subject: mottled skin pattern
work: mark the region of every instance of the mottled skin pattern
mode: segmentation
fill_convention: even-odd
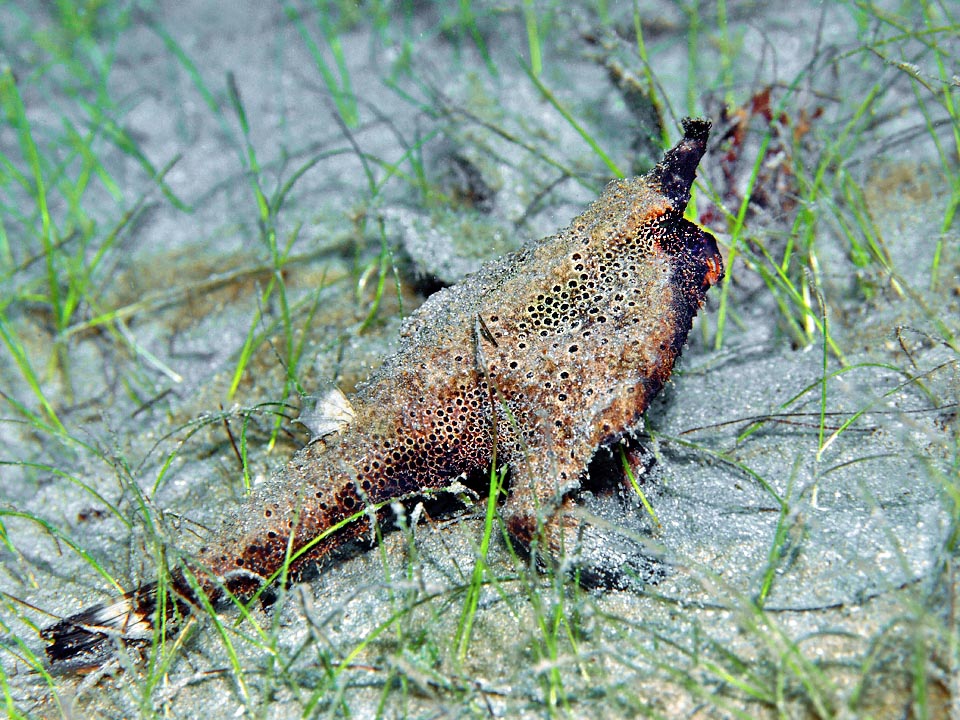
[[[366,509],[360,517],[317,542],[291,564],[293,576],[307,563],[320,560],[347,541],[369,531],[372,517],[389,515],[388,501],[451,486],[460,477],[489,472],[490,462],[509,465],[509,496],[501,510],[509,531],[526,548],[539,536],[549,555],[558,556],[576,544],[578,527],[568,501],[597,450],[640,428],[642,412],[668,379],[708,288],[722,277],[722,263],[713,237],[681,218],[710,129],[707,121],[684,120],[684,138],[648,176],[610,183],[598,200],[565,229],[486,266],[457,285],[434,294],[405,324],[399,348],[350,398],[356,418],[347,428],[311,443],[296,454],[279,476],[261,486],[190,565],[204,593],[214,602],[228,592],[248,597],[283,566],[291,539],[294,554],[335,525]],[[135,625],[142,630],[157,593],[145,587],[112,605],[95,608],[44,630],[54,663],[104,656],[109,624],[116,635]],[[187,602],[198,601],[181,574],[173,578]]]

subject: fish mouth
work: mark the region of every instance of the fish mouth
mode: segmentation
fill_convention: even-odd
[[[673,231],[679,241],[675,243],[673,252],[678,261],[686,268],[682,273],[687,279],[688,285],[699,286],[702,293],[722,281],[725,274],[723,260],[715,238],[712,234],[684,218]]]
[[[704,276],[704,286],[711,287],[719,283],[724,278],[724,270],[722,260],[719,253],[706,259],[707,271]]]
[[[703,286],[705,290],[716,285],[722,281],[725,275],[723,261],[715,237],[697,226],[698,242],[699,246],[695,254],[700,256],[705,267],[703,279]]]

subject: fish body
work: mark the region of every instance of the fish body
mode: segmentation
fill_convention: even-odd
[[[188,565],[189,573],[175,570],[172,578],[181,611],[198,602],[201,593],[213,604],[230,594],[248,598],[285,567],[291,576],[370,530],[371,524],[389,513],[389,504],[455,485],[462,478],[489,472],[492,463],[509,466],[509,494],[501,510],[508,531],[525,548],[539,537],[547,554],[557,556],[576,543],[579,522],[572,517],[570,500],[596,452],[640,428],[647,405],[668,379],[707,290],[724,276],[715,238],[683,217],[700,158],[705,152],[710,122],[685,119],[683,139],[645,176],[611,182],[596,201],[566,228],[488,264],[458,284],[435,293],[404,323],[398,348],[351,396],[343,421],[325,425],[327,433],[301,449],[275,478],[259,486]],[[150,584],[114,601],[69,617],[42,631],[51,665],[69,667],[100,663],[117,641],[133,641],[151,632],[158,591]]]

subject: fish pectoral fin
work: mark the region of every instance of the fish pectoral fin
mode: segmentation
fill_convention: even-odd
[[[545,462],[539,462],[541,474],[531,475],[521,462],[511,466],[511,482],[510,495],[503,509],[504,520],[511,537],[528,553],[535,553],[538,565],[554,567],[577,576],[583,585],[635,591],[650,583],[655,583],[666,574],[666,568],[646,542],[585,511],[571,497],[586,469],[584,464],[570,461],[563,467],[546,453],[529,453],[528,457],[547,458]]]
[[[548,554],[553,555],[555,540],[559,539],[561,517],[566,495],[579,487],[580,478],[586,470],[586,463],[570,459],[562,463],[555,452],[546,448],[528,448],[523,458],[513,461],[510,466],[511,478],[508,498],[504,505],[503,514],[508,532],[525,550],[530,551],[535,540],[543,540],[542,546]]]

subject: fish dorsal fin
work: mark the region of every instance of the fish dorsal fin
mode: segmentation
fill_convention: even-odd
[[[343,392],[332,383],[324,383],[315,393],[304,396],[302,409],[297,421],[308,429],[311,435],[310,442],[341,432],[352,424],[355,419],[355,413],[349,400]]]

